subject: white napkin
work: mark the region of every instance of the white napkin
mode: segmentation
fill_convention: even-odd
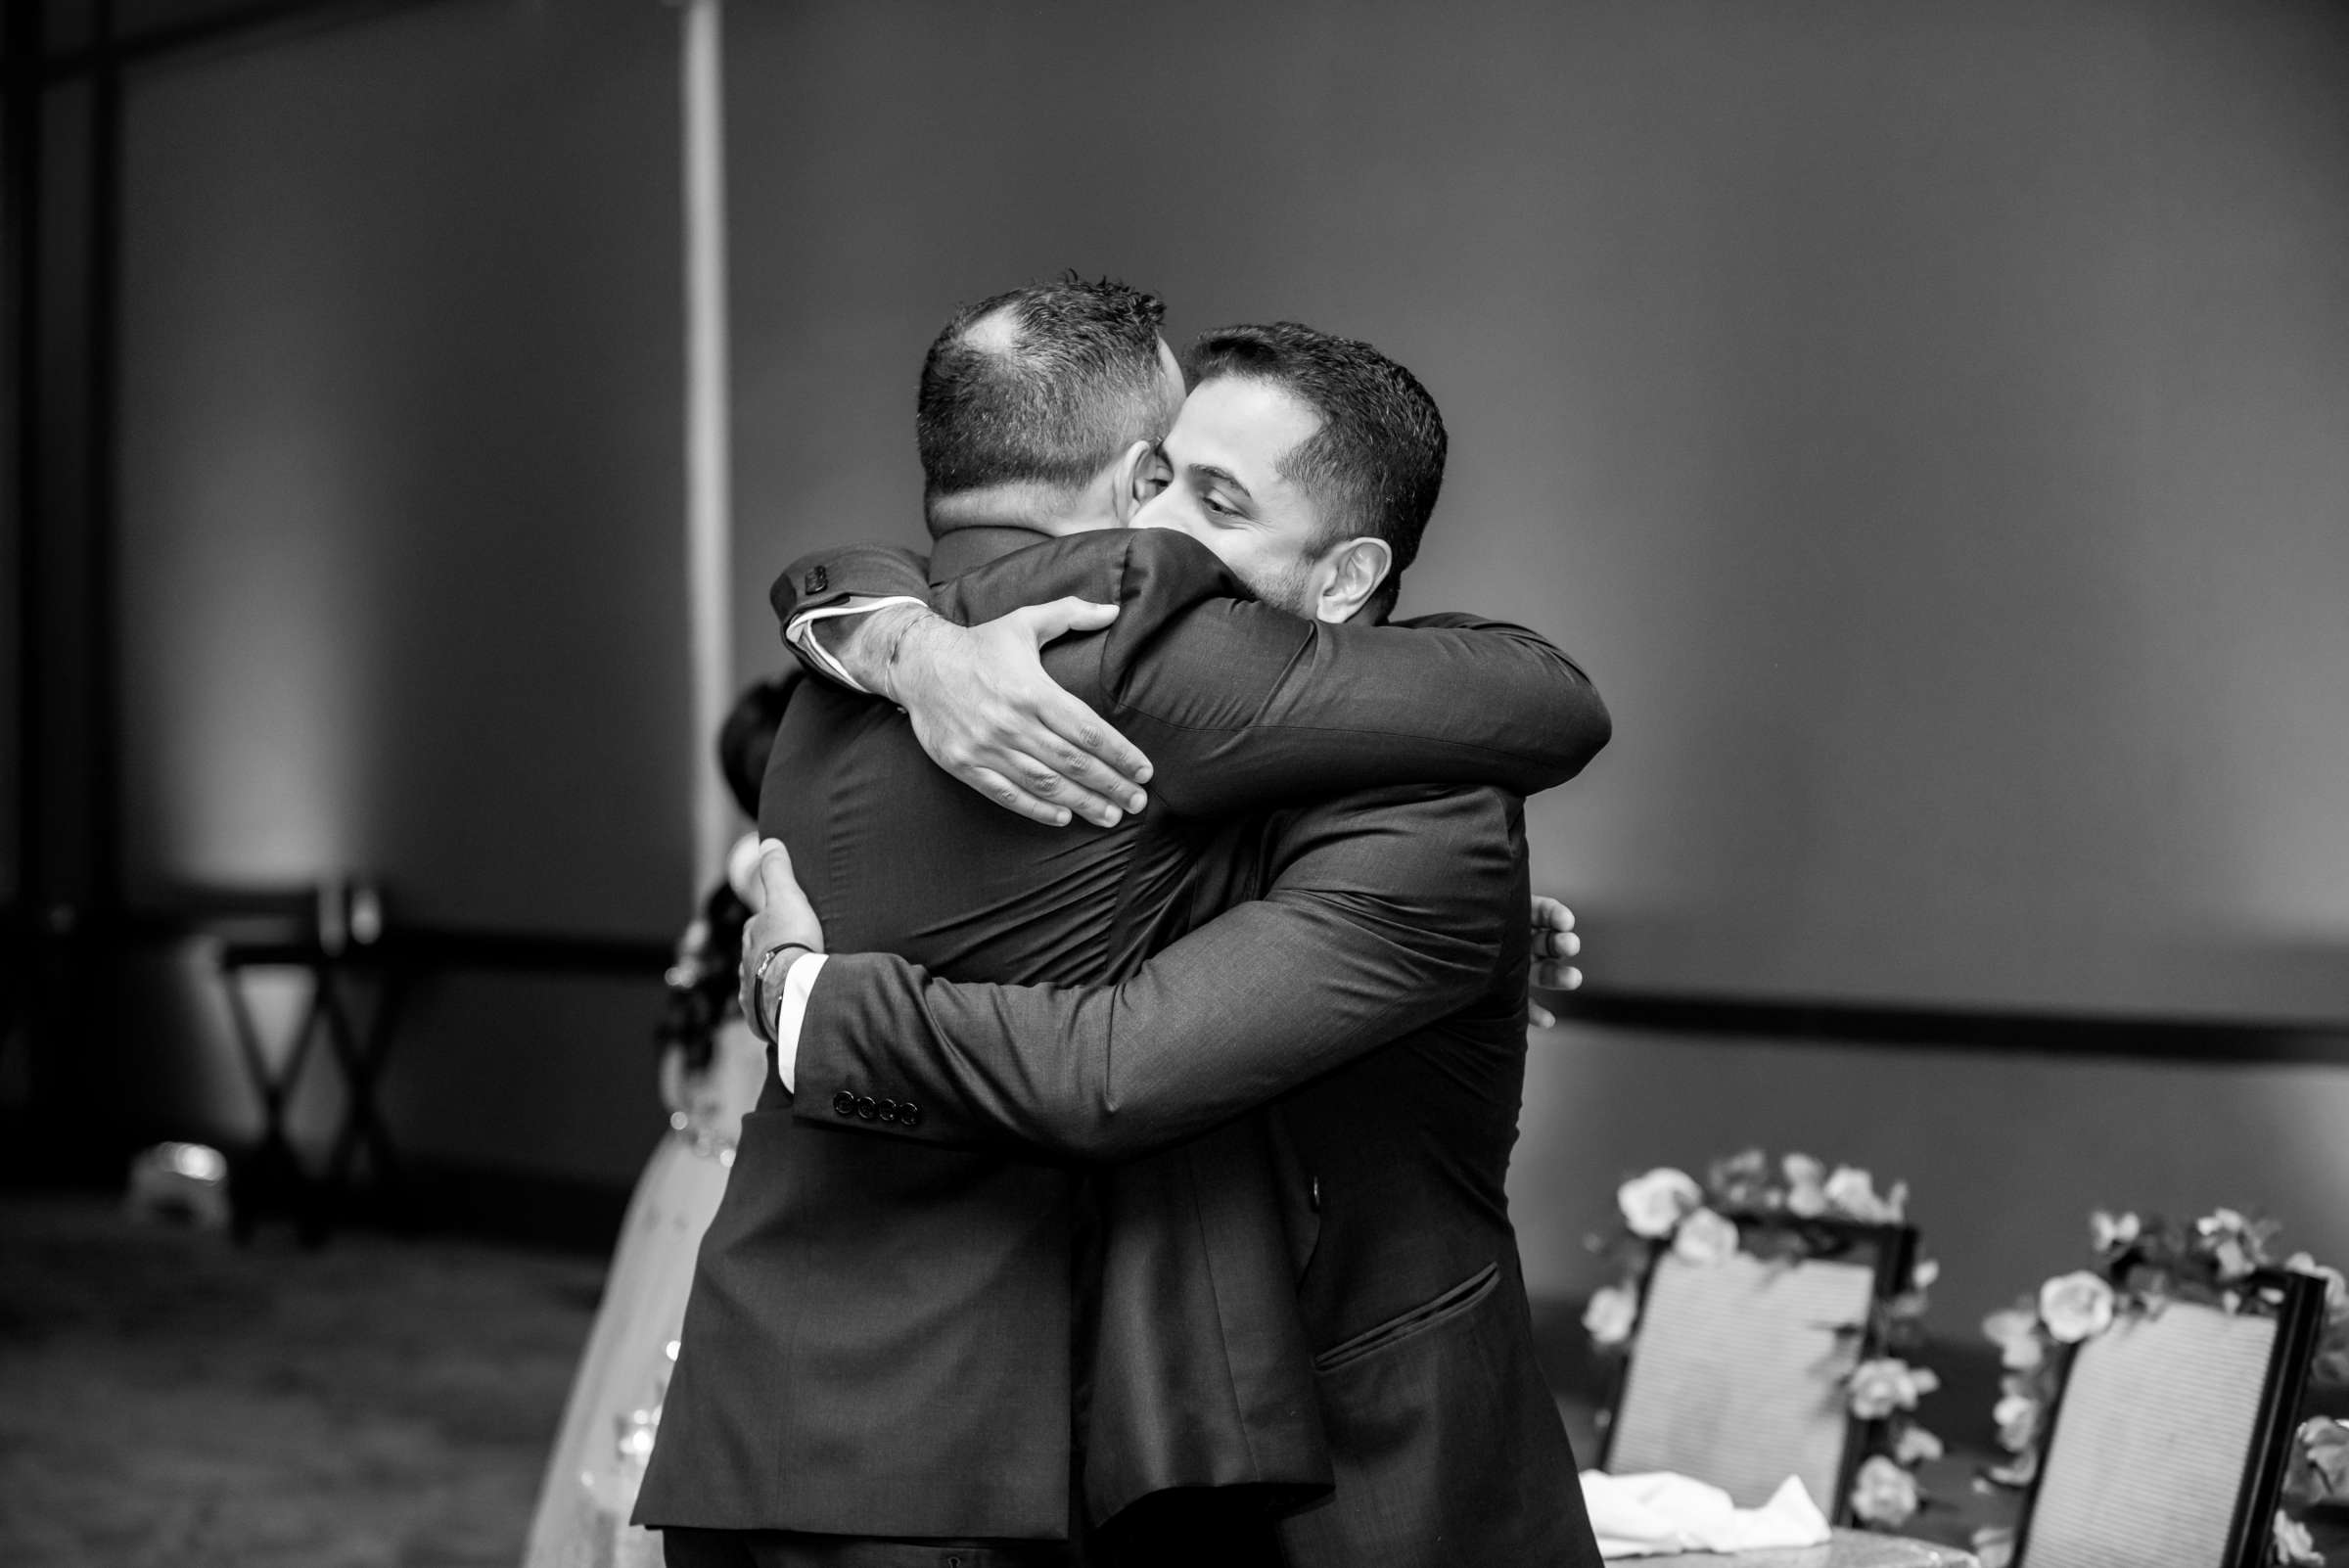
[[[1825,1544],[1830,1540],[1830,1528],[1799,1478],[1790,1475],[1767,1503],[1756,1509],[1738,1509],[1726,1492],[1696,1480],[1667,1472],[1615,1476],[1592,1470],[1580,1474],[1585,1501],[1603,1557],[1610,1559],[1688,1551],[1722,1552]]]

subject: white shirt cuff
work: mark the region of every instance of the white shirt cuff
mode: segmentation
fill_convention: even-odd
[[[869,695],[873,695],[845,669],[811,632],[812,625],[819,621],[868,614],[893,606],[907,605],[928,608],[927,601],[916,596],[898,595],[853,601],[799,612],[785,627],[785,641],[815,661],[837,681],[851,690]]]
[[[787,1092],[796,1092],[796,1069],[800,1040],[811,989],[826,960],[825,954],[807,953],[794,960],[786,971],[781,996],[778,1003],[773,1036],[776,1045],[776,1067],[778,1079]]]

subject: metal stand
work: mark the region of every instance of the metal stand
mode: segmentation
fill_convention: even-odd
[[[241,1056],[261,1107],[264,1130],[241,1161],[232,1180],[233,1232],[240,1241],[249,1239],[263,1217],[290,1215],[304,1245],[318,1245],[349,1199],[362,1157],[374,1195],[397,1208],[399,1162],[377,1100],[377,1087],[388,1059],[405,987],[404,970],[380,952],[364,948],[333,953],[314,944],[233,944],[223,946],[216,962]],[[291,1100],[322,1039],[343,1080],[346,1102],[321,1176],[312,1176],[292,1144],[288,1130]],[[306,974],[308,993],[299,1023],[274,1066],[246,989],[250,975],[271,970]],[[372,979],[373,1004],[361,1022],[350,995],[362,971]]]

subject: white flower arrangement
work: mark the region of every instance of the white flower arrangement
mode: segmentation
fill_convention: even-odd
[[[1612,1238],[1591,1237],[1590,1245],[1616,1262],[1619,1278],[1593,1292],[1581,1321],[1600,1357],[1623,1355],[1638,1325],[1644,1273],[1665,1251],[1692,1266],[1712,1267],[1741,1251],[1782,1267],[1839,1248],[1835,1224],[1903,1224],[1908,1195],[1905,1182],[1879,1194],[1867,1170],[1827,1166],[1806,1154],[1789,1154],[1773,1165],[1762,1150],[1752,1149],[1713,1164],[1702,1183],[1679,1169],[1659,1168],[1626,1180],[1616,1193],[1622,1230]],[[1905,1524],[1928,1500],[1913,1472],[1943,1454],[1943,1443],[1915,1419],[1919,1400],[1941,1387],[1936,1373],[1906,1359],[1922,1340],[1921,1320],[1938,1268],[1930,1260],[1918,1262],[1898,1296],[1878,1304],[1862,1337],[1862,1357],[1844,1379],[1851,1414],[1869,1426],[1869,1453],[1858,1469],[1851,1498],[1854,1516],[1868,1526],[1890,1530]]]
[[[2091,1216],[2091,1238],[2102,1271],[2078,1270],[2046,1280],[2038,1292],[1985,1318],[1984,1334],[1999,1347],[2004,1375],[1993,1418],[2009,1460],[1987,1471],[1984,1479],[2000,1488],[2026,1489],[2038,1477],[2047,1412],[2060,1391],[2062,1351],[2095,1339],[2123,1315],[2156,1314],[2168,1300],[2199,1301],[2231,1313],[2271,1309],[2245,1282],[2262,1268],[2279,1268],[2324,1280],[2326,1324],[2313,1376],[2321,1384],[2349,1383],[2349,1278],[2302,1251],[2277,1262],[2273,1254],[2278,1225],[2224,1208],[2187,1226],[2102,1210]],[[2277,1511],[2270,1534],[2269,1561],[2277,1568],[2323,1568],[2306,1527],[2290,1512],[2290,1504],[2349,1500],[2349,1424],[2315,1416],[2298,1428],[2284,1489],[2287,1506]],[[2007,1568],[2016,1537],[2011,1526],[1978,1530],[1971,1545],[1983,1568]]]

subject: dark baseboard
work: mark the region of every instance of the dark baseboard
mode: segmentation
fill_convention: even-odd
[[[1993,1010],[1816,999],[1593,991],[1544,996],[1562,1021],[1583,1021],[1617,1029],[1810,1042],[2214,1063],[2274,1062],[2349,1063],[2349,1022],[2330,1020],[2282,1021]]]

